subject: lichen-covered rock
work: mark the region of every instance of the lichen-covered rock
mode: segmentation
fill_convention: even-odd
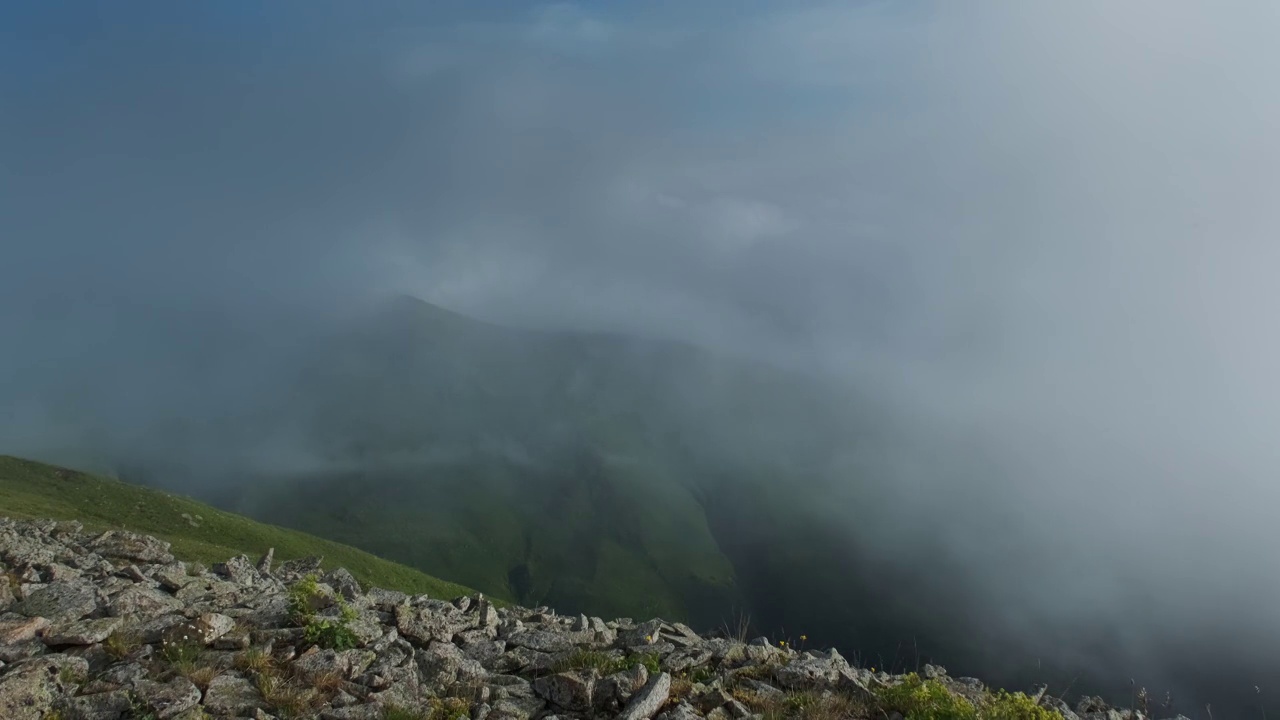
[[[53,655],[20,663],[8,668],[0,678],[0,718],[7,720],[40,720],[52,711],[56,702],[72,694],[80,681],[88,673],[88,664],[81,659],[63,655]]]
[[[537,678],[532,685],[538,696],[563,709],[574,711],[585,711],[591,709],[593,693],[596,679],[593,673],[584,671],[571,671]]]
[[[354,576],[344,568],[337,568],[325,574],[322,580],[340,594],[345,600],[353,600],[362,595],[362,591],[358,582]]]
[[[589,641],[593,638],[584,638],[578,633],[554,632],[546,630],[524,629],[512,633],[506,636],[505,640],[509,645],[546,653],[564,652],[572,649],[584,640]]]
[[[83,695],[76,697],[64,697],[55,702],[55,717],[72,718],[79,720],[121,720],[132,715],[133,701],[129,693],[122,690],[112,690],[110,691]]]
[[[108,531],[90,543],[89,547],[102,556],[152,564],[164,564],[173,562],[174,558],[170,553],[170,544],[152,537],[125,531]]]
[[[318,573],[323,560],[320,556],[309,556],[302,558],[291,560],[281,563],[274,573],[275,577],[287,583],[295,582],[310,574]]]
[[[227,674],[213,678],[204,694],[203,706],[210,714],[228,716],[251,716],[256,709],[265,709],[266,705],[260,693],[248,679],[235,675]]]
[[[395,619],[398,632],[403,636],[424,646],[434,641],[446,642],[451,641],[454,635],[468,629],[472,620],[447,602],[439,605],[419,606],[400,605],[395,608]]]
[[[671,677],[668,673],[660,673],[649,680],[647,684],[633,696],[618,716],[618,720],[648,720],[666,703],[670,695]]]
[[[201,642],[209,645],[229,632],[235,627],[235,620],[228,616],[218,613],[202,613],[193,624],[195,630],[198,634]]]
[[[373,607],[382,611],[393,612],[397,606],[407,604],[409,597],[406,593],[374,587],[369,590],[366,595]]]
[[[153,576],[162,588],[170,592],[176,592],[191,583],[196,581],[196,578],[187,572],[186,568],[178,564],[161,567],[154,571]]]
[[[43,617],[55,622],[62,622],[78,620],[91,614],[97,609],[97,594],[93,586],[81,583],[64,583],[42,585],[13,607],[14,612],[31,617]]]
[[[103,618],[76,621],[52,626],[45,630],[42,637],[46,645],[52,646],[73,645],[90,645],[102,642],[122,625],[123,621],[119,618]]]
[[[141,681],[134,686],[136,695],[159,720],[170,720],[195,707],[201,700],[201,692],[193,683],[184,678],[179,677],[164,683]]]
[[[647,684],[649,677],[647,669],[642,664],[636,664],[627,669],[608,676],[597,682],[593,700],[596,709],[605,712],[615,712],[627,703],[633,695]]]
[[[253,563],[244,555],[240,555],[221,563],[216,563],[211,567],[214,573],[238,585],[249,586],[255,585],[262,577]]]
[[[34,617],[20,619],[0,621],[0,646],[7,645],[14,645],[34,640],[40,632],[51,624],[47,618],[41,617]]]
[[[108,603],[107,611],[111,616],[135,619],[152,618],[181,611],[185,605],[182,601],[161,590],[143,585],[133,585],[116,594]]]

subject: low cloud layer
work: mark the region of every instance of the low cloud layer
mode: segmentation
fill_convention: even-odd
[[[484,318],[539,327],[609,329],[685,339],[834,374],[875,392],[999,472],[955,486],[949,456],[903,457],[899,527],[940,529],[978,598],[1016,630],[1105,622],[1137,657],[1166,653],[1139,622],[1237,642],[1221,650],[1280,666],[1266,642],[1280,634],[1269,600],[1279,592],[1277,500],[1280,341],[1272,330],[1279,267],[1280,101],[1275,3],[1142,2],[1123,3],[836,3],[380,4],[376,10],[329,3],[80,9],[46,4],[0,10],[0,331],[0,449],[20,450],[71,426],[166,416],[218,393],[164,372],[200,355],[204,332],[249,333],[287,345],[300,316],[326,318],[375,293],[407,292]],[[253,376],[252,359],[203,358],[226,377]]]

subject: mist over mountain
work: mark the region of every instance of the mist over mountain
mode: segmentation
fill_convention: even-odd
[[[708,620],[747,607],[759,623],[886,655],[918,651],[971,672],[1127,684],[1129,678],[1224,711],[1268,701],[1280,663],[1276,504],[1279,345],[1268,330],[1276,306],[1280,101],[1275,90],[1275,4],[1115,3],[465,3],[138,4],[108,9],[77,3],[10,4],[0,12],[0,450],[176,488],[422,565],[447,578],[565,604],[619,609],[648,589],[651,606]],[[407,540],[369,531],[387,518],[418,533]]]

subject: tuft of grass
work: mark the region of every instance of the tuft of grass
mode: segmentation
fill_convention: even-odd
[[[70,666],[65,666],[59,670],[58,676],[60,681],[65,684],[79,684],[84,682],[86,678],[82,672]]]
[[[715,679],[716,673],[714,669],[708,666],[697,666],[685,672],[682,676],[692,684],[707,683]]]
[[[212,681],[217,677],[222,674],[222,670],[212,665],[201,663],[186,669],[178,669],[179,674],[189,680],[203,692],[207,690]]]
[[[683,676],[672,677],[669,693],[669,703],[673,705],[678,703],[688,698],[692,693],[693,687],[693,683]]]
[[[112,657],[117,660],[123,660],[139,649],[142,645],[140,637],[134,633],[116,630],[103,641],[103,649]]]
[[[430,711],[428,715],[428,720],[468,720],[471,713],[471,703],[462,698],[452,697],[434,699],[430,701]]]
[[[263,673],[256,676],[256,685],[265,702],[281,717],[290,719],[312,717],[313,711],[323,703],[323,696],[314,688],[305,686],[273,673]]]
[[[553,668],[554,672],[563,672],[577,670],[595,670],[603,677],[627,669],[630,665],[625,657],[616,654],[578,648],[557,662]]]
[[[311,687],[324,696],[331,697],[341,690],[346,681],[345,677],[340,673],[336,671],[330,671],[314,677],[310,680]]]
[[[270,654],[265,652],[260,648],[252,647],[234,655],[233,664],[236,669],[243,672],[260,673],[266,673],[274,670],[274,661]]]
[[[635,653],[628,658],[626,667],[631,667],[638,664],[644,666],[650,675],[655,675],[661,672],[660,662],[662,657],[657,653]]]
[[[725,638],[732,640],[741,645],[745,645],[748,641],[750,637],[752,627],[750,615],[740,612],[736,612],[732,622],[728,621],[724,622],[722,629]]]

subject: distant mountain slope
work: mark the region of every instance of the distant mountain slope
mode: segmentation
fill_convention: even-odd
[[[481,322],[402,296],[303,342],[290,338],[287,354],[261,348],[270,336],[207,352],[236,357],[254,370],[240,396],[231,391],[233,374],[222,375],[216,413],[184,412],[142,434],[107,466],[122,478],[197,494],[220,507],[336,540],[500,597],[605,616],[663,616],[710,628],[749,614],[760,631],[801,628],[839,644],[892,653],[898,643],[952,618],[911,607],[920,576],[903,578],[869,562],[849,526],[867,528],[882,512],[875,487],[890,481],[875,460],[892,427],[890,415],[837,383],[683,344],[614,334],[528,331]]]
[[[222,502],[252,515],[339,540],[524,603],[613,615],[658,615],[717,625],[751,604],[738,583],[737,559],[725,553],[708,513],[712,497],[739,494],[767,501],[775,514],[788,515],[839,477],[831,472],[831,458],[856,443],[852,399],[805,377],[675,343],[600,334],[532,332],[478,322],[411,298],[399,298],[311,348],[278,408],[279,424],[300,424],[323,470],[259,476],[224,493]],[[792,497],[771,491],[787,486]]]
[[[188,561],[219,562],[242,552],[254,558],[274,547],[277,559],[283,560],[312,555],[323,556],[325,568],[346,567],[364,584],[450,598],[474,592],[463,586],[437,579],[410,568],[375,557],[366,552],[300,532],[261,523],[182,497],[113,480],[7,456],[0,456],[0,516],[29,519],[79,520],[92,529],[123,529],[153,535],[171,543],[173,555]]]

